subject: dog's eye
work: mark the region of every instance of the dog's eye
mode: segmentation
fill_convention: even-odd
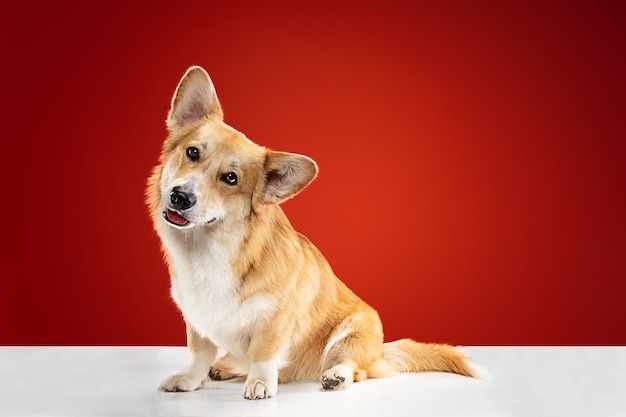
[[[220,180],[232,186],[237,185],[238,179],[237,175],[233,172],[229,172],[221,175]]]
[[[186,149],[186,154],[188,158],[192,161],[196,161],[199,159],[200,153],[199,149],[196,147],[191,146]]]

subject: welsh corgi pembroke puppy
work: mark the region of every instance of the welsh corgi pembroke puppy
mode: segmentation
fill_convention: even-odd
[[[205,381],[245,377],[243,396],[247,399],[265,399],[276,395],[279,382],[319,380],[325,390],[335,390],[370,377],[388,377],[400,372],[440,371],[475,376],[467,358],[454,347],[440,344],[425,344],[406,339],[383,344],[382,324],[376,311],[357,296],[338,279],[321,253],[306,237],[295,231],[279,205],[305,188],[317,175],[317,164],[307,156],[270,150],[256,144],[223,121],[223,114],[213,83],[204,69],[196,66],[187,70],[176,89],[167,120],[169,135],[163,145],[159,162],[148,181],[147,201],[156,231],[160,238],[171,277],[171,293],[185,320],[190,362],[180,372],[165,379],[158,388],[162,391],[193,391]],[[218,347],[228,352],[216,361]]]

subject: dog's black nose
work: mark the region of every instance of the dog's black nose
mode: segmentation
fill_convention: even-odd
[[[189,193],[182,191],[181,186],[175,186],[170,194],[170,201],[174,208],[181,210],[186,210],[194,206],[196,202],[196,198],[194,194]]]

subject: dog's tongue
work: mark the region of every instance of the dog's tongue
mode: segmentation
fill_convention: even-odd
[[[176,224],[180,225],[184,225],[188,223],[188,220],[183,217],[179,215],[175,212],[170,210],[167,210],[167,216],[170,221]]]

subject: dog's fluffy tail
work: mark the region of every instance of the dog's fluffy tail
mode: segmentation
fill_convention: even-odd
[[[419,343],[409,339],[403,339],[392,342],[383,343],[384,356],[373,364],[367,373],[369,377],[375,378],[392,376],[400,372],[448,372],[470,377],[477,377],[476,372],[472,367],[468,358],[455,347],[444,344],[433,344]]]

